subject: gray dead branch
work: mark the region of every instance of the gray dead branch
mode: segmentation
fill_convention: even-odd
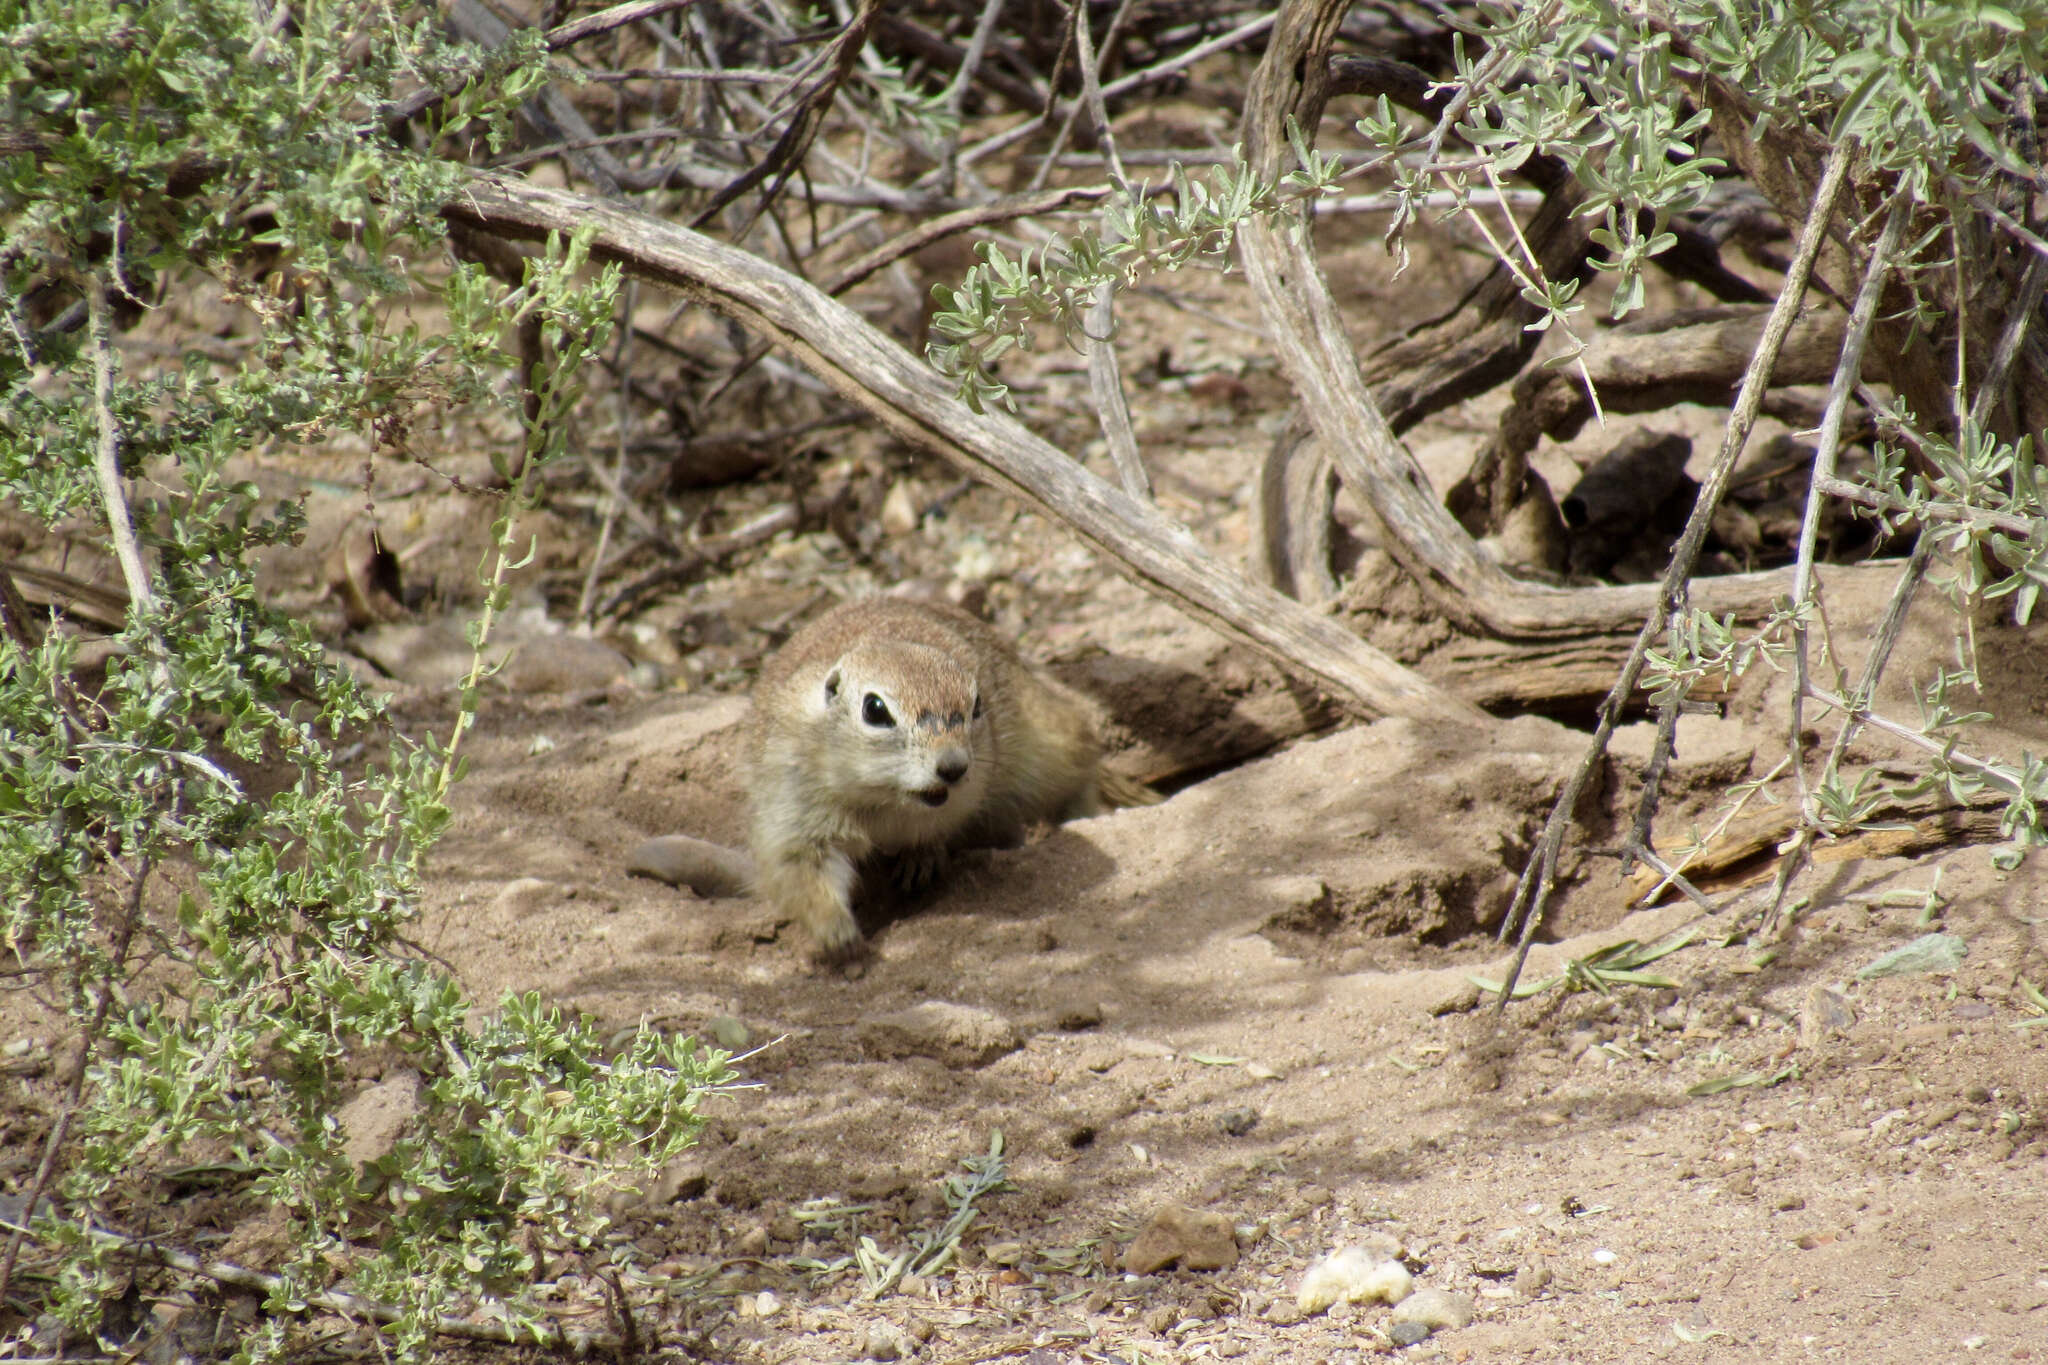
[[[487,173],[476,173],[443,212],[452,221],[524,240],[591,230],[593,259],[617,262],[640,278],[662,283],[772,338],[849,401],[866,410],[903,439],[935,453],[1063,523],[1139,585],[1370,713],[1473,722],[1484,721],[1486,713],[1404,668],[1330,619],[1240,575],[1208,554],[1190,534],[1155,508],[1100,480],[1013,420],[969,411],[936,374],[837,300],[761,258],[624,206]]]

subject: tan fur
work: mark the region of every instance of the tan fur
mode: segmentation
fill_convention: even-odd
[[[1026,664],[985,622],[950,606],[893,598],[870,598],[838,605],[802,629],[764,666],[754,691],[747,747],[756,893],[801,921],[824,953],[842,956],[860,943],[851,903],[860,868],[878,855],[894,855],[904,882],[919,886],[935,875],[947,850],[966,846],[1015,844],[1033,823],[1076,818],[1159,799],[1140,783],[1103,771],[1095,709],[1084,697]],[[871,723],[870,696],[892,724]]]

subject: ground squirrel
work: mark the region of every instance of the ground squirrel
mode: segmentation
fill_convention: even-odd
[[[1076,818],[1160,799],[1143,785],[1102,768],[1095,709],[1081,695],[1031,667],[988,625],[956,607],[880,596],[841,604],[807,625],[765,664],[754,689],[747,746],[754,884],[758,896],[801,921],[824,954],[844,957],[861,942],[850,905],[861,866],[891,856],[899,882],[912,891],[932,881],[950,848],[1017,844],[1030,824]]]

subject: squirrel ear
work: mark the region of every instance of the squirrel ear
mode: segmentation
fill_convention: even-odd
[[[835,667],[826,677],[824,684],[824,697],[827,703],[834,701],[839,693],[841,682],[840,670]]]

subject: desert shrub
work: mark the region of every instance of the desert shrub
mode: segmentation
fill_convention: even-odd
[[[534,474],[554,452],[580,364],[607,336],[617,275],[586,269],[579,244],[555,242],[515,288],[449,256],[437,208],[456,189],[454,166],[398,144],[384,126],[393,97],[424,85],[448,92],[425,135],[494,141],[543,72],[531,42],[488,55],[443,41],[433,8],[335,0],[286,7],[192,0],[145,4],[1,2],[0,267],[0,491],[21,513],[114,543],[129,592],[125,627],[90,650],[7,593],[0,647],[0,928],[8,987],[30,990],[71,1024],[59,1097],[26,1205],[1,1210],[0,1325],[24,1304],[89,1337],[138,1264],[163,1264],[190,1232],[165,1194],[170,1171],[198,1159],[236,1173],[242,1210],[288,1209],[292,1231],[267,1295],[275,1311],[240,1342],[252,1358],[288,1347],[292,1309],[349,1290],[390,1307],[390,1343],[418,1357],[436,1313],[492,1295],[515,1322],[537,1257],[602,1235],[593,1195],[615,1173],[664,1161],[692,1140],[699,1098],[726,1078],[722,1056],[646,1031],[615,1041],[529,996],[480,1014],[445,971],[408,946],[423,858],[447,823],[459,735],[405,737],[299,622],[261,600],[253,561],[301,532],[301,508],[266,501],[234,472],[237,455],[401,428],[417,404],[507,403],[510,332],[538,319],[547,360],[523,379],[538,396],[525,445],[499,461],[505,484],[475,643],[504,599],[509,558]],[[175,293],[202,288],[261,319],[261,337],[238,363],[188,352],[163,362],[113,344],[116,326]],[[352,1164],[335,1114],[368,1065],[418,1082],[414,1116],[389,1149]],[[400,324],[391,304],[430,291],[446,325]]]

